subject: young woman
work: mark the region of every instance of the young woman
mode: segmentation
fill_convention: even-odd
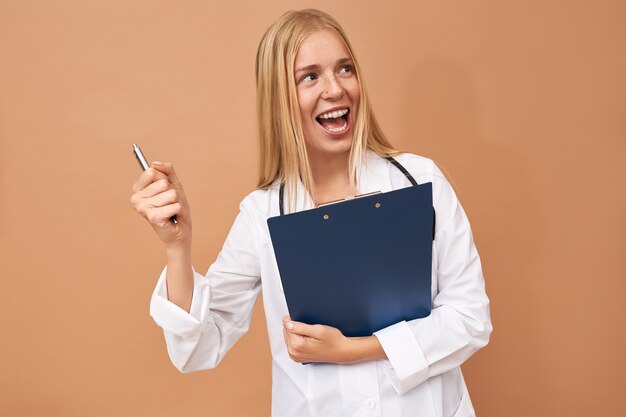
[[[242,200],[239,213],[219,255],[205,277],[193,271],[191,260],[191,218],[188,204],[172,164],[155,162],[135,183],[130,203],[148,220],[164,244],[168,263],[158,282],[151,301],[151,315],[163,329],[171,361],[183,372],[215,367],[231,347],[248,329],[256,297],[262,288],[272,355],[273,394],[272,415],[279,417],[332,416],[470,416],[474,413],[459,365],[487,343],[492,330],[480,262],[465,213],[448,182],[430,159],[395,151],[382,132],[372,112],[353,51],[340,25],[327,14],[312,9],[286,13],[267,30],[260,44],[256,61],[258,122],[260,149],[258,188]],[[432,272],[432,314],[426,318],[399,322],[368,337],[349,338],[333,327],[295,322],[290,320],[266,222],[268,218],[279,214],[279,189],[284,183],[286,211],[294,212],[311,208],[321,203],[373,191],[389,191],[411,185],[406,175],[387,158],[392,155],[419,183],[432,182],[436,220]],[[298,362],[324,362],[305,366]],[[175,215],[178,223],[168,220]]]

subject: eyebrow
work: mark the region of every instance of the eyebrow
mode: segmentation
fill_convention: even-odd
[[[320,67],[320,65],[316,64],[313,64],[298,68],[295,71],[296,74],[301,72],[313,70],[321,68]],[[347,58],[342,58],[337,61],[337,65],[342,65],[348,63],[352,63],[352,59],[345,57]]]

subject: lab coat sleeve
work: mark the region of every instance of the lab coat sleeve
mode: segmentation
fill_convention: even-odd
[[[436,172],[437,194],[433,196],[436,214],[436,222],[433,255],[436,259],[436,280],[437,290],[433,300],[432,312],[428,317],[407,322],[403,321],[381,330],[375,333],[388,357],[391,368],[387,370],[392,384],[399,394],[405,393],[433,376],[441,374],[459,366],[475,352],[487,344],[492,328],[490,319],[489,300],[486,294],[480,259],[474,243],[468,219],[453,190],[438,169],[434,168]]]
[[[152,296],[150,306],[150,314],[158,325],[163,328],[168,353],[173,364],[183,373],[215,367],[239,338],[248,330],[255,302],[260,290],[260,273],[255,226],[251,212],[250,204],[245,198],[240,207],[240,212],[235,220],[217,260],[211,265],[205,278],[194,270],[194,287],[191,307],[188,313],[167,299],[166,270],[162,272]]]

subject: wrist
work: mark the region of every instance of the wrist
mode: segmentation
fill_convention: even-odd
[[[350,343],[348,348],[349,350],[349,362],[352,363],[373,360],[386,359],[387,357],[381,345],[376,336],[368,336],[366,337],[358,337],[348,338]]]
[[[188,243],[179,243],[166,245],[165,249],[167,262],[168,264],[173,263],[191,263],[191,246],[190,242]]]

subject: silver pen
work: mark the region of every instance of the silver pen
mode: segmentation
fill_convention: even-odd
[[[151,167],[150,166],[141,150],[138,145],[134,144],[132,144],[133,152],[139,164],[144,171]],[[175,216],[173,216],[169,219],[175,224],[177,224],[177,220]]]

